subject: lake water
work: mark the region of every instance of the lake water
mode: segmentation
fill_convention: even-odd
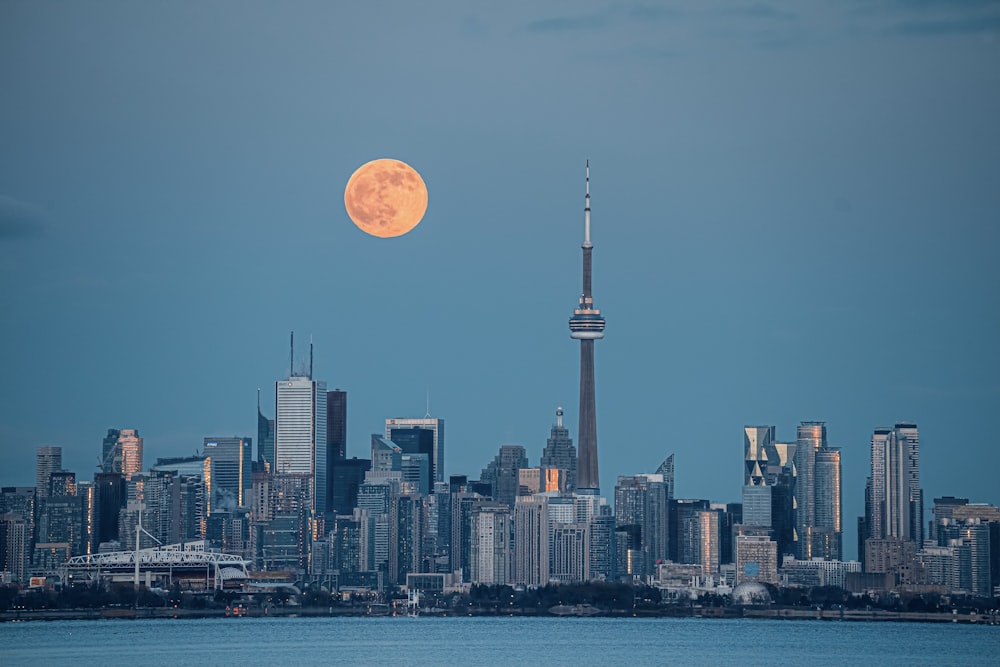
[[[894,665],[912,667],[923,665],[1000,665],[1000,627],[941,624],[734,619],[482,618],[391,618],[228,618],[185,620],[38,621],[0,624],[0,665],[102,665],[110,667],[291,665],[297,667],[316,665],[487,666],[627,665],[633,667],[676,665],[768,665]]]

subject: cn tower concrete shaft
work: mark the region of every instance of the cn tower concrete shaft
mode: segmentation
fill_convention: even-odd
[[[577,479],[577,492],[599,493],[599,478],[597,448],[596,410],[594,356],[594,341],[603,338],[605,323],[600,311],[594,306],[592,294],[592,254],[593,248],[590,238],[589,160],[586,173],[585,216],[585,231],[583,247],[583,291],[578,305],[569,321],[572,338],[580,340],[581,348],[579,427],[578,435],[579,441]]]

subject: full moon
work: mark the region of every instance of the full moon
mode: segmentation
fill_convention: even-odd
[[[371,235],[383,238],[400,236],[412,230],[421,220],[425,213],[428,202],[428,193],[424,182],[417,171],[402,161],[391,159],[377,159],[363,165],[354,172],[346,186],[344,196],[347,213],[358,228]]]

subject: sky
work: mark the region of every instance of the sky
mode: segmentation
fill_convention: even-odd
[[[36,447],[62,445],[65,468],[90,476],[108,428],[139,428],[148,464],[157,457],[194,454],[205,436],[256,435],[257,389],[272,416],[274,382],[289,375],[288,333],[295,330],[299,366],[314,341],[316,378],[348,391],[348,455],[362,457],[388,417],[422,417],[427,410],[446,421],[446,473],[477,476],[503,443],[523,444],[536,465],[560,404],[576,438],[579,353],[566,324],[579,297],[585,160],[590,159],[595,301],[607,319],[606,337],[596,345],[598,441],[602,490],[610,497],[617,475],[651,472],[674,452],[677,496],[739,502],[744,424],[774,424],[779,440],[793,440],[799,420],[826,420],[830,445],[842,447],[845,555],[853,556],[873,429],[907,419],[919,424],[925,498],[954,495],[1000,504],[1000,443],[992,426],[1000,412],[1000,7],[996,0],[911,0],[799,2],[504,2],[62,2],[2,0],[0,4],[0,485],[33,485]],[[356,167],[381,156],[404,160],[420,172],[429,190],[428,212],[416,230],[394,240],[369,237],[349,222],[342,191]]]

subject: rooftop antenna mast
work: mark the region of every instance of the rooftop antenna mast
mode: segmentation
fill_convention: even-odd
[[[294,331],[290,331],[290,372],[289,377],[294,376]]]
[[[309,376],[311,380],[313,376],[313,345],[312,334],[310,337],[310,353],[309,372]]]
[[[431,418],[430,403],[429,393],[429,389],[427,389],[426,392],[426,409],[425,418]]]

